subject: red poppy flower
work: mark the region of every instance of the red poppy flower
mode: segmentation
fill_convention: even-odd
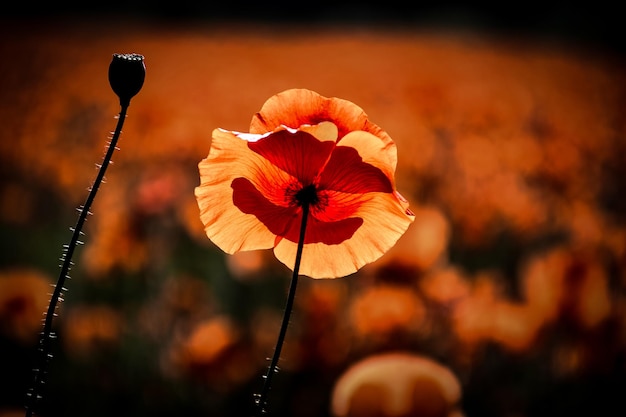
[[[396,146],[385,132],[371,122],[360,107],[343,99],[324,97],[306,89],[293,89],[281,93],[269,99],[252,119],[249,134],[215,129],[209,155],[199,165],[201,183],[195,192],[206,234],[221,249],[230,254],[238,251],[274,248],[275,256],[290,268],[294,268],[304,203],[309,209],[300,273],[315,278],[335,278],[353,273],[366,264],[376,260],[392,247],[414,219],[406,200],[395,190],[394,175],[397,158]]]

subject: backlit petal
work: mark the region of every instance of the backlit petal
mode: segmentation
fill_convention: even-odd
[[[319,124],[313,125],[301,125],[298,129],[310,134],[315,137],[320,141],[331,141],[336,142],[338,138],[338,128],[334,123],[330,122],[320,122]]]
[[[286,205],[281,205],[275,204],[266,197],[262,193],[249,179],[239,177],[234,179],[231,185],[233,192],[232,198],[235,206],[244,213],[253,215],[275,235],[280,236],[285,236],[291,228],[291,224],[300,217],[298,211],[300,210],[297,206],[290,207]]]
[[[357,217],[345,217],[334,220],[326,221],[319,220],[313,216],[308,216],[305,237],[305,244],[320,243],[327,245],[338,245],[351,238],[362,224],[363,220]],[[293,243],[298,242],[302,217],[302,212],[299,208],[296,220],[292,222],[289,229],[282,236],[287,240]]]
[[[248,143],[250,149],[267,160],[273,165],[299,180],[302,185],[310,184],[318,174],[329,158],[335,146],[336,130],[331,123],[325,123],[320,127],[311,127],[308,131],[280,129],[270,134],[257,141]],[[320,140],[311,134],[318,132],[326,139],[330,136],[330,140]],[[335,135],[329,134],[328,131],[335,132]]]
[[[199,163],[200,177],[200,185],[194,190],[200,210],[200,216],[205,228],[206,235],[219,247],[227,253],[233,253],[240,250],[266,249],[273,247],[276,236],[254,215],[245,213],[236,207],[233,202],[233,190],[230,184],[237,178],[258,178],[258,174],[264,172],[273,172],[265,159],[248,149],[248,142],[239,138],[231,132],[218,129],[213,131],[213,138],[209,155]]]
[[[297,128],[303,125],[315,125],[325,121],[330,121],[338,127],[338,136],[340,140],[351,131],[364,131],[374,134],[386,143],[392,143],[391,138],[381,129],[370,121],[363,109],[351,102],[340,98],[328,98],[306,89],[290,89],[276,95],[266,101],[259,112],[253,116],[250,127],[250,133],[265,133],[283,125],[293,128]]]
[[[389,193],[393,191],[391,180],[382,170],[375,166],[363,161],[356,148],[346,146],[338,145],[333,152],[321,175],[319,183],[320,188],[354,194],[363,194],[369,192],[380,192]],[[378,139],[374,136],[363,132],[359,132],[364,136],[378,142]]]
[[[351,132],[343,137],[336,150],[341,153],[341,147],[345,147],[349,149],[355,149],[363,162],[373,166],[381,170],[393,185],[393,180],[397,162],[397,149],[394,143],[382,140],[378,137],[369,133],[361,131]]]
[[[299,272],[313,278],[333,278],[345,276],[353,273],[365,265],[378,259],[393,246],[406,230],[413,220],[414,216],[407,214],[405,207],[401,204],[394,193],[369,193],[359,196],[362,200],[360,206],[355,210],[353,218],[361,218],[363,222],[350,238],[337,245],[330,245],[322,243],[315,243],[305,244]],[[293,268],[297,246],[294,242],[283,238],[276,246],[274,250],[276,257],[288,267]]]

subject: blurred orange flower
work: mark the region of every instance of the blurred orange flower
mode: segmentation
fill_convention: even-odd
[[[377,341],[394,338],[397,332],[413,332],[423,325],[426,317],[426,309],[421,298],[408,286],[388,285],[379,285],[369,287],[353,299],[350,308],[350,318],[357,334],[369,340],[373,339]]]
[[[227,316],[217,315],[197,323],[191,329],[188,335],[182,337],[170,349],[164,365],[173,367],[169,370],[175,375],[182,371],[182,373],[223,392],[227,392],[236,386],[248,380],[258,371],[258,364],[250,353],[251,345],[246,342],[238,325]]]
[[[310,90],[291,89],[270,98],[252,120],[249,134],[219,129],[214,130],[210,153],[199,165],[201,184],[195,191],[207,235],[221,249],[231,254],[241,250],[274,249],[275,256],[290,268],[294,267],[304,204],[311,209],[304,242],[308,256],[301,261],[300,273],[315,278],[335,278],[353,273],[366,264],[375,261],[394,245],[414,219],[407,202],[395,189],[396,146],[390,137],[370,120],[360,107],[343,99],[324,97]]]
[[[455,374],[448,368],[424,356],[405,352],[389,352],[368,357],[350,367],[339,377],[332,392],[331,405],[331,414],[336,417],[387,416],[391,417],[422,416],[460,417],[464,415],[459,406],[461,395],[461,385]]]
[[[397,243],[375,266],[388,266],[392,267],[396,264],[405,266],[415,270],[425,272],[446,263],[447,251],[451,236],[451,225],[440,208],[425,206],[421,206],[413,209],[414,215],[414,225],[399,239]]]
[[[186,342],[183,349],[186,361],[190,363],[209,363],[213,361],[237,340],[238,336],[234,325],[227,318],[219,317],[204,322],[197,326]]]
[[[512,302],[504,296],[500,277],[486,270],[474,278],[474,283],[466,297],[462,298],[454,306],[451,317],[453,330],[460,340],[471,349],[487,341],[493,341],[513,351],[521,351],[529,347],[536,340],[537,334],[543,324],[544,318],[536,314],[528,304]]]
[[[471,291],[471,285],[464,273],[458,267],[451,265],[448,265],[435,269],[428,274],[421,278],[419,285],[421,290],[426,297],[438,303],[445,305],[453,305],[468,297]]]
[[[64,344],[67,351],[75,355],[86,357],[98,349],[116,346],[120,339],[124,330],[124,321],[121,313],[112,307],[102,305],[98,306],[81,306],[72,308],[68,310],[63,323]]]
[[[51,291],[51,279],[44,273],[34,269],[13,269],[0,272],[0,333],[23,343],[31,343],[36,340],[42,328],[42,318],[48,305]]]

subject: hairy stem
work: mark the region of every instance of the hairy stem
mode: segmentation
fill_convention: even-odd
[[[305,202],[302,206],[302,220],[293,272],[281,326],[273,356],[267,372],[265,376],[263,387],[256,401],[257,407],[257,415],[261,415],[266,412],[265,408],[267,403],[267,397],[270,389],[273,376],[277,371],[277,367],[281,351],[283,345],[293,306],[298,281],[300,264],[303,250],[305,234],[309,211],[309,204]]]
[[[35,411],[36,405],[42,397],[42,390],[45,383],[48,365],[51,358],[51,340],[55,337],[52,331],[52,323],[59,302],[63,293],[65,281],[69,278],[69,271],[71,270],[73,253],[77,245],[82,244],[80,240],[82,229],[87,217],[90,213],[90,208],[95,198],[116,147],[128,109],[128,104],[122,105],[116,128],[109,144],[101,166],[84,204],[79,209],[79,216],[75,226],[72,230],[72,236],[69,244],[64,247],[61,269],[53,292],[50,300],[39,342],[38,356],[34,370],[34,378],[32,386],[27,396],[26,417],[31,417]]]

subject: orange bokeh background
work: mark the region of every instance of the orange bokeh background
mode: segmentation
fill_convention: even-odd
[[[428,365],[417,374],[436,381],[439,371],[453,374],[461,396],[454,404],[424,405],[425,395],[417,392],[408,415],[531,416],[601,415],[607,410],[626,411],[620,396],[626,382],[626,122],[626,74],[622,57],[588,48],[470,32],[377,29],[365,27],[222,24],[157,25],[144,22],[45,24],[43,20],[5,26],[0,44],[1,131],[0,146],[0,366],[3,382],[11,386],[0,394],[0,416],[17,414],[27,390],[40,321],[58,271],[57,260],[96,171],[120,108],[106,78],[112,53],[144,54],[148,71],[143,89],[132,101],[119,145],[86,225],[85,246],[78,248],[68,292],[56,318],[57,341],[41,415],[249,415],[275,342],[290,274],[268,251],[225,256],[204,236],[193,191],[198,182],[197,163],[207,155],[213,128],[246,131],[251,117],[272,94],[297,86],[355,102],[396,141],[399,153],[396,183],[416,214],[415,223],[386,256],[351,276],[331,281],[301,280],[280,366],[270,397],[270,415],[331,416],[333,401],[351,405],[349,416],[396,416],[387,386],[395,371],[380,362],[368,379],[354,380],[355,398],[337,398],[333,387],[354,365],[386,353],[407,352]],[[410,383],[433,390],[422,378]]]

